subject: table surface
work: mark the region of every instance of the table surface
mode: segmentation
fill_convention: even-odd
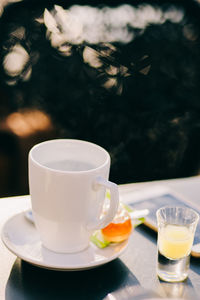
[[[0,255],[1,259],[0,278],[0,300],[36,299],[106,299],[111,300],[122,299],[144,299],[146,294],[148,298],[154,296],[162,298],[198,299],[198,292],[200,289],[200,259],[192,258],[189,277],[184,283],[166,283],[159,280],[156,275],[156,265],[157,251],[156,242],[157,236],[154,232],[142,225],[135,229],[130,238],[130,242],[126,251],[117,259],[103,266],[85,271],[67,272],[51,271],[36,267],[22,261],[9,251],[0,240]],[[169,187],[196,203],[199,201],[200,183],[200,176],[187,178],[123,185],[120,186],[120,194],[122,199],[126,193],[130,194],[145,190],[148,187],[152,187],[159,184]],[[0,227],[1,229],[6,220],[16,213],[26,210],[30,207],[30,196],[0,198]]]

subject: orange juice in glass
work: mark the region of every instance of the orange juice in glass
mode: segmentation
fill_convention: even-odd
[[[172,282],[177,282],[182,281],[187,278],[188,274],[190,259],[190,255],[193,242],[196,228],[198,222],[199,216],[195,211],[189,208],[185,207],[162,207],[157,212],[158,234],[158,256],[157,273],[160,278],[165,281]]]

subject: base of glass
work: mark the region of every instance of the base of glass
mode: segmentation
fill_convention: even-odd
[[[157,274],[160,279],[167,282],[181,282],[187,279],[188,275],[188,273],[182,274],[181,275],[171,274],[168,272],[163,272],[159,270],[157,270]]]
[[[190,259],[190,255],[187,256],[179,259],[170,259],[164,256],[159,252],[158,253],[158,257],[157,274],[160,279],[164,281],[171,282],[180,282],[185,280],[188,276],[189,265]]]

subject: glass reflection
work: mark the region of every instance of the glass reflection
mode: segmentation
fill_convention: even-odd
[[[181,10],[171,6],[166,10],[162,12],[161,8],[155,7],[145,4],[136,7],[126,4],[115,7],[102,6],[104,8],[93,7],[85,5],[74,5],[66,9],[56,4],[52,10],[44,9],[43,15],[35,18],[35,21],[42,26],[44,24],[46,28],[46,36],[50,41],[52,46],[56,48],[63,57],[68,57],[74,54],[73,45],[85,45],[82,52],[83,60],[93,68],[101,69],[106,61],[107,67],[105,70],[107,77],[102,84],[104,88],[109,89],[118,86],[117,78],[117,74],[121,76],[126,77],[131,74],[131,70],[126,66],[119,64],[117,66],[111,63],[116,60],[113,54],[118,50],[113,43],[131,43],[137,35],[143,34],[145,29],[151,24],[162,24],[168,21],[175,22],[181,22],[185,13]],[[32,65],[38,58],[36,53],[32,53],[32,58],[28,52],[29,46],[26,50],[23,45],[26,40],[26,30],[23,26],[19,26],[10,33],[11,46],[8,47],[3,59],[3,64],[5,72],[10,78],[7,79],[7,85],[15,85],[19,80],[26,81],[30,79],[32,72]],[[148,75],[151,65],[147,64],[139,71],[144,75]],[[186,26],[183,33],[189,38],[194,38],[194,34]],[[115,89],[117,94],[122,90],[122,86],[120,82],[120,88]],[[94,45],[102,45],[102,49],[94,49]]]
[[[12,77],[19,75],[21,73],[29,59],[29,56],[25,49],[19,44],[16,44],[4,58],[3,64],[4,66],[5,72]]]
[[[126,4],[113,8],[105,6],[102,8],[76,5],[72,6],[68,9],[63,9],[60,5],[55,5],[53,10],[49,11],[45,8],[44,15],[44,23],[47,28],[47,35],[51,41],[52,46],[57,47],[64,43],[79,44],[86,42],[92,44],[111,42],[116,42],[128,43],[134,39],[134,32],[129,29],[132,28],[143,30],[150,24],[162,24],[167,21],[170,21],[176,23],[180,22],[183,18],[184,12],[172,6],[165,12],[158,8],[145,4],[141,5],[136,8],[127,4]]]
[[[63,138],[76,138],[88,140],[100,144],[110,152],[112,160],[111,180],[122,183],[192,175],[198,171],[200,150],[199,137],[200,104],[199,100],[200,38],[199,4],[195,1],[127,1],[126,5],[123,1],[87,1],[79,2],[60,0],[24,0],[8,5],[9,1],[0,1],[2,12],[0,19],[0,118],[6,122],[6,128],[19,139],[24,139],[35,134],[44,125],[48,127],[52,125],[57,129],[56,136]],[[40,120],[38,113],[27,113],[33,110],[41,111],[49,121],[42,117],[42,126],[31,123],[31,119]],[[4,127],[0,122],[0,130]]]
[[[22,1],[24,0],[1,0],[0,3],[0,16],[1,16],[4,10],[4,6],[5,7],[9,4]]]
[[[38,132],[39,131],[51,130],[52,128],[52,124],[50,119],[48,115],[41,111],[34,109],[27,109],[25,110],[20,110],[22,111],[12,113],[6,118],[4,126],[12,132],[18,136],[22,137],[26,137]]]

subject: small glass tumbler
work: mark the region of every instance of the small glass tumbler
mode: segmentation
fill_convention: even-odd
[[[169,282],[179,282],[184,280],[188,277],[188,273],[190,261],[190,255],[195,233],[196,228],[199,218],[199,216],[194,210],[187,207],[163,207],[156,211],[158,230],[158,251],[157,274],[161,280]]]

